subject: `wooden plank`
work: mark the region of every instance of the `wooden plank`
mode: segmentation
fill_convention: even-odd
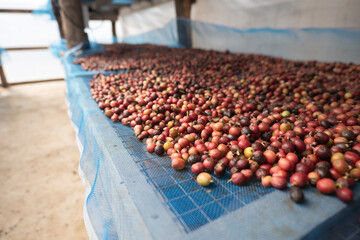
[[[24,50],[41,50],[50,48],[45,46],[42,46],[38,47],[19,47],[5,48],[7,51],[11,51]]]
[[[112,26],[112,33],[113,37],[114,37],[118,36],[116,34],[116,21],[112,20],[111,22]]]
[[[7,84],[10,85],[15,85],[30,84],[37,83],[46,82],[59,81],[63,81],[66,79],[62,78],[55,78],[53,79],[36,80],[28,81],[18,82]]]
[[[177,29],[179,41],[180,44],[186,47],[192,47],[191,26],[189,22],[183,19],[190,19],[191,6],[192,2],[191,0],[175,0],[176,13],[177,19]]]
[[[33,10],[25,9],[0,9],[0,13],[32,13]]]

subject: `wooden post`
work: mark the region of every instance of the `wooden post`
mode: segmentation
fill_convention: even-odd
[[[60,9],[59,5],[58,0],[51,0],[52,8],[52,10],[53,12],[57,22],[60,35],[60,36],[63,40],[65,37],[62,25],[62,21],[60,13]]]
[[[189,22],[185,21],[183,20],[185,19],[178,19],[181,18],[190,19],[191,3],[193,2],[190,0],[175,0],[176,13],[177,19],[177,30],[180,44],[186,47],[192,47],[191,26]]]
[[[112,19],[111,21],[112,27],[112,33],[113,37],[117,37],[116,32],[116,19]]]
[[[0,74],[1,82],[3,87],[8,87],[8,85],[5,74],[3,70],[3,68],[1,64],[0,66]]]
[[[62,29],[63,27],[65,37],[67,41],[67,48],[71,48],[83,42],[88,42],[87,34],[84,31],[84,24],[81,4],[81,0],[59,0],[60,12],[62,23]]]

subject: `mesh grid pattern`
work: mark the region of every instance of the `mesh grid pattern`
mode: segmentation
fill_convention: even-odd
[[[214,177],[214,183],[205,189],[195,182],[195,175],[191,173],[189,168],[182,171],[177,171],[172,168],[170,158],[166,156],[160,157],[147,152],[145,144],[139,141],[134,135],[131,129],[118,123],[112,123],[108,118],[107,120],[113,128],[116,134],[122,142],[141,172],[146,176],[147,180],[161,196],[164,202],[175,216],[173,219],[179,221],[187,232],[194,230],[230,212],[234,211],[243,206],[273,191],[275,189],[263,187],[258,181],[252,181],[245,186],[239,187],[231,183],[226,183],[230,176],[228,171],[222,179]],[[86,174],[92,172],[103,168],[99,167],[101,157],[91,157],[95,161],[92,164],[79,162],[86,175],[90,175],[94,176],[97,174]],[[87,123],[83,122],[84,114],[80,108],[72,116],[73,120],[81,123],[79,131],[82,132],[87,128]],[[95,142],[84,136],[80,136],[80,141],[86,141],[86,145],[93,151],[97,151]],[[90,179],[90,184],[94,185],[95,179]],[[82,159],[88,159],[92,156],[83,156]],[[96,166],[96,169],[87,169],[92,166]],[[87,85],[88,79],[83,79]],[[84,148],[85,155],[88,151]]]
[[[288,198],[288,191],[281,191],[265,188],[255,181],[241,187],[225,182],[229,177],[228,173],[223,179],[214,178],[214,184],[206,188],[200,187],[194,180],[194,176],[189,169],[180,172],[173,170],[168,157],[158,157],[147,152],[145,144],[138,141],[130,128],[117,123],[113,123],[103,115],[92,99],[89,90],[88,82],[94,73],[84,71],[78,66],[72,65],[72,57],[66,57],[62,60],[65,66],[68,91],[67,95],[71,119],[78,130],[78,138],[83,147],[83,151],[80,166],[92,188],[85,205],[92,225],[99,239],[165,239],[171,235],[175,239],[199,239],[240,238],[263,239],[270,236],[276,239],[292,236],[297,239],[359,239],[360,229],[357,219],[360,213],[360,188],[358,183],[354,189],[354,202],[346,206],[334,196],[326,196],[319,194],[312,188],[305,189],[306,202],[302,204],[294,204]],[[138,43],[152,39],[157,40],[162,37],[169,37],[158,43],[176,45],[176,32],[172,22],[164,29],[156,30],[138,38]],[[192,23],[198,38],[207,37],[211,31],[230,31],[202,23]],[[237,36],[270,34],[278,34],[267,30],[260,30],[256,32],[234,31],[228,39],[236,39]],[[133,169],[146,179],[140,190],[145,192],[142,196],[135,187],[138,176],[130,176]],[[303,36],[311,36],[312,31],[294,31],[300,41],[304,40]],[[347,32],[354,35],[352,39],[359,39],[360,31],[339,30],[340,33]],[[157,213],[151,213],[152,201],[159,202],[162,206],[155,206]],[[134,163],[130,167],[122,165],[125,159]],[[146,202],[146,193],[156,197]],[[271,55],[282,55],[276,52],[266,52]],[[280,34],[285,42],[287,34]],[[330,31],[326,37],[338,32]],[[168,30],[172,34],[162,34]],[[292,230],[289,236],[287,230]]]
[[[180,221],[186,231],[192,231],[222,216],[256,200],[273,191],[273,188],[265,188],[257,181],[252,181],[245,186],[239,187],[231,183],[226,183],[230,177],[228,173],[221,179],[214,177],[214,183],[206,188],[202,187],[196,183],[194,174],[192,174],[189,168],[182,171],[176,171],[171,166],[171,162],[169,157],[159,157],[146,151],[146,147],[144,143],[138,141],[129,128],[124,126],[118,126],[121,124],[113,124],[113,127],[117,134],[122,140],[126,148],[141,171],[146,177],[148,181],[162,197],[164,201],[175,216],[174,219]]]
[[[130,128],[117,123],[113,123],[109,120],[107,120],[112,126],[115,132],[141,171],[156,190],[163,198],[164,202],[175,215],[174,219],[180,222],[187,232],[194,230],[230,212],[234,211],[243,206],[273,191],[275,189],[263,187],[258,181],[252,181],[245,186],[239,187],[231,183],[226,183],[230,176],[228,171],[222,179],[214,178],[214,183],[208,187],[204,188],[198,185],[195,180],[195,175],[188,169],[181,171],[177,171],[172,168],[170,158],[166,156],[160,157],[147,152],[145,144],[137,140]],[[81,109],[73,116],[74,120],[82,122],[81,115]],[[79,126],[86,126],[84,123]],[[83,138],[80,141],[88,140]],[[86,85],[88,80],[85,78]],[[97,147],[89,145],[93,148]],[[98,164],[90,164],[94,166]]]
[[[180,221],[186,231],[192,231],[222,216],[256,200],[273,191],[273,188],[264,188],[259,181],[252,181],[246,185],[241,187],[237,186],[232,183],[226,183],[230,176],[228,171],[222,179],[214,177],[214,183],[205,188],[196,183],[195,176],[189,169],[178,171],[174,170],[171,166],[171,162],[169,157],[159,157],[146,151],[146,147],[144,143],[138,141],[129,128],[118,124],[111,123],[117,134],[124,144],[127,150],[148,181],[161,196],[169,208],[175,216],[174,219]]]
[[[228,171],[222,179],[214,178],[214,183],[208,187],[204,188],[195,183],[195,177],[189,169],[182,171],[176,171],[171,166],[171,162],[168,157],[159,157],[146,151],[146,147],[144,143],[138,141],[130,128],[117,123],[113,123],[103,115],[91,98],[89,92],[86,101],[82,96],[78,83],[79,79],[67,81],[69,105],[72,120],[78,128],[78,137],[84,147],[80,165],[92,187],[92,191],[87,198],[86,204],[91,221],[100,239],[137,239],[131,236],[132,232],[124,230],[134,228],[134,224],[129,219],[125,212],[125,208],[134,208],[133,204],[122,206],[117,205],[116,201],[122,200],[123,195],[121,188],[123,181],[117,172],[117,168],[122,166],[115,166],[109,163],[104,153],[111,148],[119,148],[118,143],[108,147],[99,145],[99,139],[107,136],[99,136],[103,125],[110,127],[118,139],[117,141],[122,143],[135,165],[145,177],[147,182],[165,207],[174,222],[177,222],[182,230],[186,234],[202,229],[207,229],[206,226],[228,214],[234,213],[248,205],[252,205],[257,200],[264,199],[270,201],[279,201],[279,197],[274,198],[271,194],[274,190],[273,188],[265,188],[257,181],[252,181],[244,186],[240,187],[226,181],[229,177]],[[360,226],[356,226],[356,218],[360,214],[359,210],[353,211],[351,217],[347,217],[346,221],[338,216],[328,219],[324,219],[323,223],[312,231],[310,235],[305,235],[304,239],[329,239],[355,239],[360,233]],[[82,91],[89,90],[88,82],[91,76],[81,77],[82,86],[87,86]],[[288,199],[287,192],[275,191],[281,193],[281,199]],[[305,189],[305,196],[312,196],[313,190]],[[264,215],[270,209],[264,208],[257,208]],[[116,162],[121,165],[122,156],[116,156]],[[329,211],[326,205],[319,205],[322,211]],[[355,206],[359,205],[359,196],[355,197]],[[338,204],[342,204],[336,197],[331,197]],[[319,195],[315,198],[327,198],[328,196]],[[83,108],[90,105],[94,107],[84,110]],[[337,228],[331,227],[335,220]],[[343,218],[344,212],[338,214]],[[116,183],[111,179],[117,179]],[[307,207],[305,203],[301,207]]]

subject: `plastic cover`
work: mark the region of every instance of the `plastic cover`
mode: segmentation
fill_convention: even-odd
[[[0,46],[0,66],[6,62],[6,61],[10,59],[10,57],[8,51],[7,52],[6,48],[1,48]]]
[[[360,1],[356,0],[318,0],[316,1],[310,0],[232,0],[196,0],[191,9],[191,20],[200,21],[240,29],[265,28],[281,29],[288,28],[360,28]]]
[[[103,46],[100,45],[92,42],[88,50],[81,50],[84,46],[80,44],[69,50],[65,52],[65,53],[62,59],[62,63],[63,63],[66,75],[67,78],[80,76],[85,75],[90,76],[88,75],[93,75],[98,73],[98,71],[87,71],[83,70],[81,66],[73,63],[73,62],[77,57],[96,53],[100,53],[105,51]],[[107,72],[102,72],[105,73]]]
[[[114,5],[128,5],[134,3],[134,0],[112,0],[111,4],[112,3]]]
[[[119,10],[119,15],[118,20],[116,26],[116,32],[118,37],[121,42],[125,37],[135,36],[157,29],[162,28],[170,21],[176,17],[175,10],[175,5],[173,1],[169,1],[171,2],[163,3],[143,10],[139,10],[133,9],[137,6],[124,7]]]
[[[283,29],[318,28],[327,28],[360,29],[360,1],[356,0],[319,0],[315,1],[311,0],[270,0],[198,0],[192,5],[191,12],[191,19],[197,21],[220,25],[237,29],[249,29],[260,28]],[[167,3],[159,4],[143,10],[137,10],[136,5],[129,7],[125,7],[121,8],[116,27],[118,37],[121,39],[145,33],[163,27],[172,19],[176,17],[175,10],[175,5],[172,0]]]
[[[0,48],[0,67],[2,64],[2,57],[6,50],[4,48]]]
[[[305,60],[336,61],[360,63],[360,29],[313,28],[293,29],[274,29],[266,28],[241,30],[218,25],[182,19],[181,21],[191,28],[193,47],[197,48],[221,50],[228,50],[232,52],[256,53],[273,56],[277,56],[297,60]],[[136,36],[131,36],[124,39],[123,42],[130,43],[148,43],[164,45],[177,45],[178,34],[176,26],[176,20],[174,19],[167,24],[164,28],[158,29]]]
[[[67,95],[71,119],[75,126],[82,153],[79,169],[87,188],[87,196],[84,208],[86,226],[91,239],[232,239],[269,239],[286,239],[290,237],[294,239],[358,239],[360,231],[357,219],[360,212],[360,185],[356,184],[354,190],[354,201],[350,204],[344,204],[334,196],[320,195],[314,187],[305,189],[306,202],[302,204],[295,204],[288,198],[288,191],[282,191],[265,188],[254,182],[242,187],[226,183],[225,179],[215,179],[215,184],[209,188],[201,188],[194,180],[194,175],[188,170],[178,172],[172,169],[169,157],[158,157],[147,152],[145,144],[138,141],[130,128],[118,123],[112,123],[98,108],[90,93],[89,80],[95,72],[86,72],[79,66],[72,63],[77,49],[72,49],[63,59],[66,71]],[[283,30],[261,29],[239,30],[212,24],[183,20],[191,26],[194,46],[222,50],[226,49],[236,52],[252,52],[297,59],[313,59],[331,61],[349,61],[360,62],[360,30],[336,29],[287,29]],[[126,38],[126,43],[148,43],[179,46],[175,19],[163,28],[140,35]],[[87,54],[104,51],[96,44],[94,49],[82,54]]]
[[[55,55],[57,57],[61,57],[67,50],[67,44],[65,39],[61,38],[60,41],[56,42],[54,42],[54,43],[50,45],[50,49],[53,55]]]

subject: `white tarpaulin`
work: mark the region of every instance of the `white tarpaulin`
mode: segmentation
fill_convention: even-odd
[[[360,0],[272,0],[198,0],[192,5],[191,14],[191,19],[197,21],[226,26],[239,29],[266,28],[280,29],[289,28],[360,28]],[[121,10],[117,27],[117,31],[119,39],[140,34],[165,26],[171,19],[175,18],[175,5],[173,1],[126,15],[127,9]]]
[[[360,0],[270,0],[197,0],[192,9],[191,16],[193,20],[217,24],[239,29],[260,28],[268,27],[277,29],[288,28],[360,28]]]

